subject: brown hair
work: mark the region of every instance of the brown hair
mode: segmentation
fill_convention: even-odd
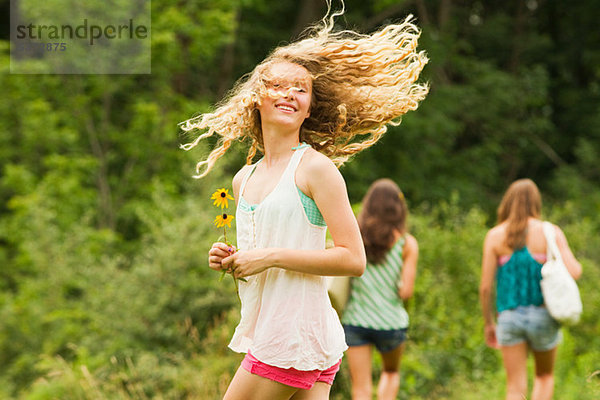
[[[497,223],[508,222],[505,241],[508,246],[513,249],[517,249],[525,246],[528,220],[529,217],[539,218],[541,214],[541,196],[538,188],[534,182],[530,179],[521,179],[512,183],[506,191],[498,208],[497,213]]]
[[[406,222],[408,214],[408,209],[405,201],[404,196],[398,186],[391,179],[379,179],[373,183],[363,199],[362,209],[358,217],[358,221],[365,248],[367,258],[370,263],[374,264],[382,262],[387,252],[394,245],[394,231],[396,230],[403,234],[406,232]]]
[[[411,110],[415,110],[428,93],[429,85],[416,83],[420,73],[428,60],[423,51],[416,51],[420,32],[410,16],[401,23],[389,25],[370,35],[365,35],[350,31],[333,32],[334,18],[343,14],[343,10],[325,17],[321,24],[307,31],[303,40],[277,48],[248,75],[242,78],[214,111],[190,119],[179,124],[185,132],[204,131],[193,142],[180,146],[189,151],[203,139],[216,134],[220,136],[217,146],[206,159],[196,165],[197,178],[204,177],[235,140],[249,139],[251,143],[246,161],[249,165],[257,152],[264,152],[259,112],[257,106],[267,91],[265,79],[271,65],[278,62],[290,62],[308,69],[312,79],[312,98],[310,115],[302,125],[300,139],[327,156],[338,166],[342,164],[351,156],[376,143],[386,131],[386,124],[399,125],[402,115]],[[329,13],[332,3],[328,0]]]

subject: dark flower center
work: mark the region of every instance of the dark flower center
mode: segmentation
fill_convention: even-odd
[[[226,216],[228,215],[224,213],[222,216],[223,219],[226,220],[228,216]]]
[[[222,198],[226,197],[226,193],[225,192],[221,192],[220,195]]]

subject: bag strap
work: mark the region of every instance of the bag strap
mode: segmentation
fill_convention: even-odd
[[[562,257],[559,250],[556,241],[555,234],[555,230],[554,225],[547,221],[543,221],[543,229],[547,244],[547,259],[548,261],[552,259],[561,260],[562,262]]]

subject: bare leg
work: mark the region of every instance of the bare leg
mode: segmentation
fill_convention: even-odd
[[[525,342],[511,346],[502,346],[501,349],[503,361],[507,377],[507,387],[506,400],[523,400],[527,398],[527,364],[526,366],[528,348],[526,343]]]
[[[401,344],[393,350],[382,354],[383,366],[383,370],[379,381],[377,395],[378,400],[392,400],[396,399],[400,384],[400,375],[398,370],[401,358],[404,348],[404,344]]]
[[[324,382],[316,382],[311,389],[307,390],[303,390],[301,389],[292,396],[291,400],[328,400],[331,387],[330,385]]]
[[[350,346],[346,353],[349,365],[352,384],[352,400],[371,400],[372,396],[371,355],[371,345],[363,345],[361,346]]]
[[[534,351],[535,367],[535,377],[532,396],[532,400],[552,400],[554,389],[554,377],[553,370],[555,361],[557,347],[548,351],[538,352]]]
[[[237,371],[228,388],[223,400],[261,400],[265,399],[282,400],[289,400],[293,394],[299,390],[299,389],[282,384],[249,372],[240,366]]]

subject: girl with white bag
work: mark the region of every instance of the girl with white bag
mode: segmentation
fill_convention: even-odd
[[[485,325],[485,339],[489,347],[500,348],[507,377],[506,400],[529,398],[533,400],[548,400],[552,398],[554,389],[554,366],[557,346],[561,339],[559,323],[551,317],[544,303],[540,282],[542,278],[542,266],[546,262],[548,245],[545,236],[541,216],[541,196],[535,183],[529,179],[521,179],[512,183],[504,195],[498,210],[498,224],[487,233],[483,250],[480,298]],[[557,247],[568,271],[574,279],[578,279],[582,271],[580,263],[576,260],[561,229],[553,224]],[[535,364],[535,378],[531,397],[527,397],[527,356],[529,349],[533,353]],[[492,301],[495,283],[497,319],[494,324]]]

